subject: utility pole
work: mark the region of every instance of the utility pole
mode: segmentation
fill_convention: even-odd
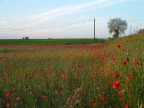
[[[95,17],[94,19],[94,41],[95,39]]]
[[[132,30],[130,25],[130,35],[132,35]]]

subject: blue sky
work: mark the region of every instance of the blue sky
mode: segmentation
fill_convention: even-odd
[[[0,0],[0,38],[3,39],[13,39],[15,38],[20,39],[25,36],[29,36],[31,38],[93,38],[93,20],[95,17],[96,21],[96,37],[101,38],[106,38],[112,36],[108,33],[107,22],[112,18],[119,17],[127,21],[128,23],[128,28],[126,32],[126,34],[130,34],[130,25],[132,31],[142,28],[144,28],[144,16],[143,12],[144,8],[144,0],[70,0],[72,1],[64,0]]]

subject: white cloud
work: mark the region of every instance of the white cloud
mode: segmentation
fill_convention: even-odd
[[[124,2],[126,0],[97,0],[95,1],[86,3],[77,5],[65,6],[54,9],[46,12],[33,15],[23,18],[22,18],[15,22],[15,23],[19,24],[19,27],[32,27],[39,24],[50,21],[51,20],[58,17],[71,14],[73,13],[77,13],[86,9],[93,8],[101,8],[107,6],[109,6]]]
[[[8,22],[4,20],[2,20],[1,19],[0,24],[1,29],[3,27],[7,27],[8,26]]]

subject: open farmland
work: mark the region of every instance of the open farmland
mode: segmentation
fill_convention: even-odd
[[[11,44],[9,45],[13,44],[17,45],[18,44],[22,45],[23,44],[86,44],[99,43],[103,43],[107,41],[106,39],[94,39],[96,40],[92,39],[87,39],[83,38],[85,39],[27,39],[29,40],[23,39],[0,39],[0,44]]]
[[[94,107],[101,108],[144,108],[144,35],[136,35],[118,39],[111,42],[107,44],[81,44],[59,45],[0,45],[0,107],[3,108],[7,107],[18,108],[90,108]]]

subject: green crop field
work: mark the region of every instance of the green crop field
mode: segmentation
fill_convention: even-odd
[[[59,45],[41,45],[0,45],[0,108],[12,107],[13,108],[94,108],[92,107],[101,108],[144,108],[144,35],[140,34],[137,35],[129,36],[110,41],[105,44],[71,44],[65,45],[67,42],[58,40],[59,43],[65,43],[65,44]],[[34,40],[0,40],[1,44],[23,44],[38,43]],[[47,44],[46,40],[39,40],[40,44]],[[52,38],[51,42],[54,40]]]
[[[27,40],[23,39],[1,39],[0,42],[0,44],[84,44],[99,43],[103,43],[107,41],[107,39],[94,39],[96,40],[92,39],[31,39]]]

